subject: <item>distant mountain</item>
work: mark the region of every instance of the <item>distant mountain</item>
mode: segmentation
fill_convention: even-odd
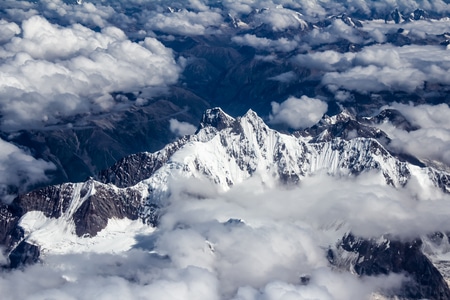
[[[347,112],[331,117],[326,116],[316,125],[306,130],[287,134],[270,129],[255,112],[250,110],[243,117],[233,118],[219,108],[212,108],[205,112],[196,133],[182,138],[153,153],[143,152],[125,157],[113,166],[101,172],[97,177],[78,183],[67,183],[42,188],[17,197],[11,205],[3,205],[0,209],[0,241],[10,259],[10,268],[38,261],[41,252],[48,253],[70,249],[68,242],[64,242],[67,236],[81,237],[89,240],[105,228],[111,219],[122,219],[139,221],[143,226],[158,227],[159,216],[164,213],[164,207],[171,192],[168,182],[175,178],[193,178],[206,179],[223,192],[250,178],[287,185],[296,185],[309,176],[324,172],[332,176],[356,176],[369,172],[381,173],[386,183],[395,187],[401,187],[414,177],[427,185],[437,187],[446,192],[450,192],[450,174],[430,167],[414,165],[395,156],[381,144],[389,138],[383,132],[370,125],[385,118],[397,120],[398,126],[409,126],[396,111],[383,111],[378,117],[362,122]],[[337,265],[341,254],[347,251],[362,256],[384,261],[376,263],[387,265],[383,270],[368,270],[360,260],[352,266],[361,275],[368,275],[393,272],[404,272],[411,274],[416,283],[415,288],[408,296],[444,299],[450,292],[438,271],[416,246],[412,255],[404,256],[404,251],[386,253],[372,248],[369,256],[366,244],[371,241],[358,240],[358,248],[353,241],[356,237],[346,236],[334,251],[328,253],[332,262]],[[419,259],[421,263],[420,268],[426,268],[437,280],[432,280],[442,297],[434,297],[430,287],[424,287],[426,281],[417,278],[418,271],[410,264]],[[51,235],[45,234],[56,230],[66,235],[58,244],[58,249],[45,247],[51,240],[58,239],[58,234]],[[398,243],[399,249],[406,249],[408,244]],[[398,259],[405,263],[390,267]],[[384,256],[372,258],[379,253]]]

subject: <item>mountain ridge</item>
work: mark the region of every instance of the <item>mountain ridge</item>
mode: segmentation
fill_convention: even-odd
[[[75,201],[82,205],[87,198],[95,196],[96,192],[86,195],[89,189],[115,195],[125,203],[128,195],[137,201],[134,205],[135,209],[145,211],[147,206],[153,207],[161,204],[167,192],[167,182],[174,174],[198,178],[205,176],[224,191],[250,177],[258,172],[262,179],[275,178],[278,182],[296,184],[305,176],[324,171],[334,176],[353,176],[371,170],[380,170],[387,184],[397,187],[404,186],[412,176],[421,176],[445,192],[449,191],[450,175],[429,167],[421,168],[399,160],[393,156],[374,138],[357,137],[345,140],[339,137],[323,139],[324,132],[330,133],[328,128],[315,132],[317,136],[286,135],[269,128],[257,114],[251,110],[245,115],[235,119],[225,113],[218,107],[206,111],[195,134],[183,137],[154,153],[144,152],[128,156],[99,174],[98,178],[82,183],[70,183],[43,188],[18,197],[11,206],[16,213],[22,214],[32,210],[44,210],[48,217],[58,218],[66,211],[70,201]],[[102,223],[104,228],[106,218],[123,216],[105,211]],[[77,235],[89,234],[94,236],[102,226],[95,230],[77,231]],[[328,122],[331,126],[347,121],[347,117],[336,121]],[[133,213],[131,219],[139,216],[145,220],[145,213]],[[51,199],[45,201],[35,199]]]
[[[42,188],[17,197],[11,205],[3,205],[0,209],[0,239],[10,259],[10,268],[38,261],[42,250],[46,253],[52,249],[39,249],[41,234],[34,234],[44,231],[46,224],[58,223],[66,233],[84,239],[94,238],[107,227],[110,220],[115,219],[133,220],[157,229],[160,215],[164,213],[164,208],[171,192],[169,185],[174,178],[187,178],[205,179],[215,186],[219,192],[224,192],[251,178],[258,178],[263,184],[299,185],[306,177],[325,172],[332,177],[355,177],[368,172],[373,172],[380,175],[385,184],[402,189],[413,177],[420,178],[415,181],[429,187],[437,187],[448,194],[450,183],[450,174],[428,167],[420,167],[400,160],[389,152],[379,141],[372,136],[373,131],[350,116],[335,117],[332,121],[326,115],[318,128],[301,133],[285,134],[270,128],[252,109],[241,117],[233,118],[217,107],[206,111],[195,134],[185,136],[154,153],[143,152],[126,157],[94,178],[80,183],[69,183]],[[350,120],[357,135],[351,138],[347,135],[323,138],[327,134],[339,131],[328,130],[334,126],[340,126]],[[42,211],[43,216],[29,214],[36,211]],[[35,222],[45,224],[41,227],[33,227]],[[306,132],[314,132],[316,136],[306,136]],[[449,287],[440,287],[445,295]],[[362,131],[354,127],[361,124]],[[357,136],[368,133],[369,137]],[[413,254],[421,256],[422,252]],[[429,269],[428,261],[424,260]]]

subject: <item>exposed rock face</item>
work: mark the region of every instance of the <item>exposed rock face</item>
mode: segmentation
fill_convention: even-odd
[[[405,274],[409,280],[405,282],[402,290],[399,296],[411,299],[450,299],[450,289],[442,276],[432,263],[421,251],[422,241],[419,239],[409,242],[403,242],[386,238],[381,240],[366,239],[358,238],[351,234],[344,236],[338,247],[337,254],[329,253],[328,257],[332,262],[340,267],[354,270],[359,276],[375,276],[383,274],[398,273]],[[342,260],[341,257],[352,257],[348,260]]]
[[[38,246],[30,244],[25,241],[23,241],[10,253],[9,257],[10,263],[9,268],[16,268],[27,265],[35,263],[39,261],[40,251]]]
[[[19,220],[21,215],[21,213],[11,206],[4,204],[0,206],[0,243],[5,246],[5,250],[8,254],[12,250],[23,237],[24,232],[18,225]]]
[[[450,174],[446,173],[443,173],[431,168],[429,168],[428,171],[429,171],[429,175],[439,188],[441,188],[442,191],[446,193],[450,193]]]
[[[390,21],[394,21],[397,25],[398,24],[404,21],[402,14],[400,13],[398,9],[393,10],[388,16],[386,16],[385,20],[386,22]]]
[[[153,153],[144,152],[131,155],[122,159],[111,167],[99,173],[98,180],[104,183],[110,183],[120,188],[132,186],[150,177],[167,162],[174,153],[190,141],[196,140],[196,136],[184,137],[171,144],[168,145],[160,151]],[[224,113],[221,109],[215,108],[216,109],[211,109],[204,113],[200,125],[199,130],[202,129],[215,128],[215,130],[220,130],[231,127],[234,122],[234,119]]]
[[[73,219],[75,226],[76,234],[79,236],[87,235],[94,236],[101,230],[105,228],[108,222],[108,219],[115,218],[121,219],[126,218],[133,220],[138,219],[141,205],[142,205],[142,196],[139,191],[131,189],[119,190],[108,188],[102,185],[97,185],[95,193],[86,198],[82,204],[78,208],[73,215]]]
[[[20,215],[22,215],[30,211],[42,211],[48,218],[59,218],[62,214],[66,212],[72,201],[74,189],[77,184],[70,183],[45,187],[17,197],[11,205],[16,212]]]
[[[386,110],[382,110],[379,114],[374,117],[366,119],[372,123],[379,124],[385,122],[389,122],[397,128],[400,129],[407,131],[412,131],[417,129],[419,128],[415,126],[410,123],[398,110],[392,109],[384,109]]]
[[[155,153],[150,153],[144,152],[128,156],[122,159],[111,167],[101,172],[98,177],[98,180],[105,183],[110,183],[120,188],[132,186],[143,180],[148,178],[152,175],[167,162],[171,155],[172,155],[188,141],[185,137],[172,144],[170,144],[162,150]]]
[[[0,209],[0,241],[5,247],[5,252],[9,253],[10,267],[17,267],[21,265],[37,262],[40,254],[39,245],[30,244],[26,240],[27,236],[19,224],[21,219],[27,212],[40,211],[48,218],[64,218],[66,222],[74,224],[74,234],[80,237],[92,237],[107,226],[109,219],[115,218],[120,219],[127,218],[131,220],[140,219],[149,225],[156,226],[157,218],[157,210],[154,206],[144,204],[145,196],[142,190],[130,188],[121,189],[114,186],[100,183],[90,179],[84,183],[71,183],[43,188],[18,197],[11,205],[3,205]]]
[[[209,110],[208,110],[204,113],[200,124],[200,128],[213,127],[220,131],[221,130],[228,128],[234,123],[234,119],[225,113],[219,108],[214,108]]]

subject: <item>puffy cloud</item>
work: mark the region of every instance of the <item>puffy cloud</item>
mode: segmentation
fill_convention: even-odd
[[[341,39],[346,40],[352,43],[361,43],[362,41],[361,37],[357,30],[349,26],[339,19],[335,19],[328,27],[324,28],[316,28],[311,31],[304,39],[308,45],[312,45],[331,44],[336,42]]]
[[[337,242],[348,229],[361,236],[370,237],[388,233],[402,237],[409,238],[441,228],[447,228],[450,224],[447,218],[449,198],[438,191],[432,197],[435,201],[415,195],[414,186],[398,189],[386,185],[382,174],[369,174],[358,178],[346,177],[337,179],[321,174],[303,179],[301,186],[293,188],[269,188],[267,182],[262,183],[256,177],[234,187],[226,193],[214,193],[208,182],[200,181],[194,184],[206,193],[192,193],[192,179],[187,181],[179,179],[172,183],[171,196],[155,237],[142,237],[152,241],[152,250],[171,258],[175,267],[181,269],[191,264],[215,273],[220,284],[218,289],[222,299],[259,299],[263,294],[271,295],[296,293],[300,295],[326,295],[331,299],[363,299],[373,291],[396,286],[402,281],[401,276],[386,278],[373,278],[363,282],[349,274],[335,273],[329,266],[325,256],[325,249]],[[301,285],[300,278],[303,274],[311,277],[310,285]]]
[[[117,91],[134,92],[149,88],[166,86],[177,81],[180,69],[173,57],[171,50],[166,48],[156,39],[148,38],[139,43],[129,41],[123,31],[115,27],[106,27],[100,32],[95,32],[79,24],[67,27],[62,27],[51,23],[39,16],[35,16],[22,23],[22,36],[13,38],[3,46],[2,59],[0,66],[0,94],[4,100],[0,105],[2,113],[2,129],[13,130],[38,127],[56,123],[68,116],[113,110],[118,106],[109,93]]]
[[[108,20],[114,16],[115,12],[112,7],[103,5],[100,3],[91,3],[91,1],[83,1],[80,5],[76,5],[78,1],[45,0],[38,2],[38,9],[42,15],[49,19],[55,19],[62,23],[68,24],[81,23],[87,26],[98,27],[102,28],[110,25]]]
[[[338,178],[319,173],[303,179],[298,187],[284,188],[271,183],[263,182],[256,176],[234,187],[225,193],[213,192],[214,187],[207,182],[198,180],[197,184],[199,193],[192,193],[192,181],[179,180],[172,182],[170,204],[161,220],[159,229],[163,232],[183,231],[192,241],[190,248],[195,249],[199,247],[198,233],[207,238],[216,254],[222,253],[224,271],[235,272],[230,278],[249,271],[234,269],[228,270],[226,260],[260,260],[259,267],[263,276],[272,276],[264,271],[273,269],[274,261],[288,269],[290,265],[295,265],[297,271],[307,273],[316,268],[325,267],[327,263],[316,247],[325,247],[339,239],[341,234],[351,230],[357,235],[368,237],[377,237],[383,234],[412,238],[432,232],[450,227],[450,220],[446,217],[450,211],[449,204],[450,196],[442,193],[437,187],[421,193],[416,192],[426,184],[427,174],[413,170],[411,182],[401,189],[386,185],[384,175],[375,171],[357,176],[346,176]],[[259,245],[277,245],[267,250]],[[253,268],[244,261],[241,268]],[[281,276],[290,272],[286,270],[276,276]],[[164,253],[168,253],[168,248],[165,243]],[[273,261],[268,258],[281,256]],[[211,261],[205,257],[207,264]],[[291,248],[299,250],[291,252]],[[240,254],[248,257],[240,258]]]
[[[107,48],[111,44],[116,41],[122,41],[126,40],[126,36],[121,30],[111,27],[104,30],[103,34],[99,34],[86,27],[76,24],[67,28],[56,26],[40,16],[35,16],[23,22],[22,27],[23,33],[21,38],[12,39],[4,48],[12,53],[24,52],[29,54],[32,58],[51,61],[64,60],[83,52],[89,53],[94,51],[98,48],[103,49]]]
[[[242,14],[247,14],[251,13],[254,8],[255,2],[256,1],[248,0],[237,1],[229,0],[224,0],[222,4],[233,13]]]
[[[322,84],[361,92],[398,91],[413,92],[424,87],[425,82],[443,84],[450,84],[450,78],[448,72],[450,65],[450,60],[446,59],[447,49],[437,46],[421,46],[415,45],[400,47],[395,47],[391,45],[375,45],[366,47],[358,53],[341,53],[331,50],[298,55],[293,58],[294,62],[306,68],[323,71]]]
[[[223,18],[221,14],[211,11],[194,12],[183,9],[184,10],[165,13],[150,14],[149,18],[146,24],[146,28],[172,34],[185,35],[203,35],[210,29],[219,25],[223,22]]]
[[[246,287],[240,288],[236,296],[233,300],[255,300],[304,299],[321,299],[325,300],[340,299],[369,299],[373,292],[384,289],[388,290],[389,287],[395,288],[404,279],[400,276],[393,275],[379,278],[370,278],[363,284],[349,274],[336,274],[328,272],[324,270],[319,270],[314,273],[314,284],[308,285],[294,285],[278,281],[270,283],[263,288],[259,290],[254,289],[250,287]]]
[[[369,31],[370,36],[374,39],[375,42],[380,43],[384,43],[386,40],[386,36],[380,30],[376,29]]]
[[[79,23],[86,25],[84,26],[102,28],[109,25],[111,21],[120,15],[120,8],[116,12],[112,6],[104,5],[98,1],[84,1],[81,5],[77,5],[77,0],[43,0],[41,1],[3,1],[2,4],[3,11],[1,12],[5,15],[5,19],[12,20],[17,23],[24,21],[35,15],[40,15],[57,23],[64,25]],[[121,3],[123,6],[125,3]]]
[[[354,57],[353,54],[347,53],[344,54],[331,50],[320,52],[316,52],[305,54],[300,54],[293,58],[293,61],[304,67],[315,70],[332,71],[349,68],[351,65],[351,61]]]
[[[245,45],[250,46],[254,48],[269,51],[273,51],[288,52],[293,51],[297,47],[298,43],[293,40],[289,40],[285,38],[281,38],[277,40],[273,40],[263,37],[258,37],[254,35],[250,34],[246,34],[242,36],[236,36],[232,37],[232,41],[240,45]]]
[[[398,129],[388,123],[382,124],[381,128],[388,133],[392,141],[389,145],[393,150],[397,152],[410,154],[426,162],[433,162],[438,164],[440,168],[448,169],[450,165],[450,126],[448,121],[450,117],[450,109],[447,104],[433,105],[419,105],[417,106],[393,103],[392,107],[399,110],[412,124],[418,127],[418,129],[410,132]]]
[[[50,298],[67,299],[87,299],[98,298],[109,299],[117,297],[123,299],[217,299],[217,279],[209,271],[193,266],[181,269],[171,268],[164,259],[139,250],[134,250],[121,255],[95,254],[87,254],[52,256],[47,257],[45,265],[34,265],[23,271],[19,270],[0,274],[0,288],[6,292],[4,299],[46,299]],[[11,282],[17,282],[16,290],[12,287]]]
[[[4,42],[9,40],[16,35],[18,35],[21,31],[20,27],[15,23],[11,22],[8,22],[4,20],[0,20],[0,43]]]
[[[308,27],[308,25],[302,18],[301,14],[292,10],[288,9],[278,6],[277,6],[272,9],[264,9],[261,13],[256,15],[256,20],[269,25],[273,31],[281,31],[290,28],[298,29],[297,28],[303,29]]]
[[[353,63],[356,65],[366,66],[373,65],[381,67],[389,67],[398,69],[406,65],[407,66],[409,65],[408,61],[403,57],[401,57],[397,50],[393,47],[381,47],[372,47],[363,49],[363,50],[355,55]]]
[[[54,170],[55,166],[51,163],[38,159],[33,158],[30,153],[2,139],[0,139],[0,199],[4,202],[11,202],[18,192],[24,192],[32,185],[45,182],[49,180],[46,174],[47,171]]]
[[[205,2],[206,1],[198,0],[189,0],[189,7],[190,7],[196,10],[201,11],[208,11],[209,9],[209,8]]]
[[[270,122],[273,124],[285,124],[294,129],[297,129],[309,127],[317,123],[322,118],[323,114],[327,111],[328,105],[324,102],[318,99],[303,96],[300,98],[291,97],[281,103],[272,102],[272,112],[270,116]]]
[[[301,12],[305,19],[313,21],[328,15],[338,15],[344,13],[348,14],[357,13],[360,17],[361,13],[370,18],[383,18],[389,13],[397,8],[402,12],[409,13],[419,8],[444,16],[450,9],[450,5],[442,0],[427,0],[423,1],[403,0],[359,0],[343,1],[301,0],[297,1],[283,0],[255,1],[244,0],[236,1],[227,0],[222,3],[228,9],[236,13],[243,14],[247,14],[256,9],[268,8],[276,11],[276,9],[297,12]],[[279,23],[286,24],[286,20],[281,20]]]
[[[354,99],[353,95],[350,92],[341,90],[337,90],[336,92],[335,90],[335,99],[340,102],[342,102],[353,101]]]
[[[195,133],[195,132],[197,128],[193,125],[187,122],[181,122],[175,119],[171,119],[169,120],[170,126],[170,131],[177,135],[178,136],[182,136],[191,134]]]
[[[378,42],[384,42],[385,38],[384,35],[390,33],[397,31],[401,28],[407,34],[410,32],[415,32],[421,36],[426,35],[438,35],[446,33],[448,30],[448,20],[444,19],[432,20],[419,20],[412,22],[403,23],[397,24],[387,24],[383,21],[378,20],[370,21],[364,21],[364,26],[360,29],[370,34],[374,37],[378,36],[379,40],[375,39]]]
[[[347,71],[340,73],[335,72],[325,74],[322,81],[323,85],[335,85],[339,87],[364,93],[368,92],[391,91],[400,91],[413,92],[418,88],[422,88],[426,77],[422,72],[416,69],[410,68],[395,69],[387,67],[378,67],[371,65],[366,67],[360,66],[355,67]]]
[[[404,278],[400,275],[359,278],[352,274],[340,272],[330,266],[325,254],[328,247],[333,246],[349,229],[359,236],[370,237],[388,233],[393,235],[408,238],[449,227],[449,196],[436,191],[436,195],[415,195],[414,185],[398,189],[386,185],[383,174],[371,173],[364,176],[335,178],[321,174],[305,178],[299,186],[287,188],[261,182],[257,176],[220,194],[209,181],[193,179],[174,179],[170,186],[171,194],[163,211],[158,229],[149,234],[135,235],[136,245],[131,250],[114,254],[70,253],[76,245],[67,248],[68,254],[56,255],[46,252],[43,263],[20,270],[0,273],[0,289],[5,292],[4,299],[25,299],[32,296],[38,299],[53,297],[60,299],[92,299],[93,295],[107,298],[116,297],[132,299],[147,297],[158,299],[329,299],[365,299],[374,292],[399,287]],[[301,283],[301,276],[310,277],[309,284]]]

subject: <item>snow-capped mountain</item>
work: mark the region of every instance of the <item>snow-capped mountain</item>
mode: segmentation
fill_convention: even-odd
[[[38,261],[40,253],[67,253],[73,251],[87,251],[120,247],[110,241],[121,235],[123,250],[133,243],[125,238],[137,232],[149,232],[158,227],[158,220],[171,193],[170,182],[179,178],[194,178],[208,181],[216,187],[219,193],[227,191],[251,178],[268,187],[278,185],[296,186],[306,178],[323,173],[336,177],[356,177],[361,174],[370,173],[380,181],[397,188],[402,188],[411,180],[425,188],[438,188],[445,192],[450,192],[450,174],[428,167],[418,166],[401,160],[389,152],[382,144],[388,137],[378,129],[370,126],[367,120],[365,125],[346,112],[333,117],[325,117],[315,126],[305,131],[288,134],[279,132],[268,127],[256,113],[250,110],[243,117],[233,118],[217,107],[206,111],[195,134],[181,138],[155,153],[140,153],[126,157],[110,168],[100,173],[97,178],[78,183],[69,183],[43,188],[18,197],[11,205],[4,205],[0,211],[0,239],[10,257],[11,266]],[[360,248],[345,247],[346,238],[336,253],[350,251],[362,253]],[[419,250],[418,255],[422,255],[428,269],[431,264]],[[446,293],[450,295],[447,287],[439,287]],[[362,259],[353,268],[362,265]],[[365,272],[356,272],[362,275],[371,273]],[[408,270],[397,267],[402,271]]]
[[[330,137],[331,133],[337,135],[331,128],[353,120],[361,128],[367,128],[344,113],[332,118],[325,117],[321,124],[328,123],[328,127],[319,131],[315,137],[296,134],[284,134],[271,129],[252,111],[241,117],[234,119],[217,107],[206,111],[196,134],[184,137],[155,153],[140,153],[126,157],[110,168],[100,173],[97,180],[92,179],[79,183],[69,183],[43,188],[18,197],[6,210],[13,211],[11,215],[20,217],[30,211],[42,211],[48,218],[63,218],[74,225],[74,233],[80,236],[87,234],[93,236],[106,226],[108,219],[113,218],[141,219],[152,225],[156,225],[155,208],[164,205],[164,201],[170,191],[168,187],[169,180],[176,177],[193,178],[205,178],[212,182],[223,191],[252,177],[257,177],[268,184],[278,183],[289,184],[296,184],[306,177],[323,172],[335,176],[356,176],[364,172],[375,171],[380,174],[387,184],[397,187],[404,186],[413,177],[426,186],[437,186],[448,193],[449,187],[449,174],[427,167],[419,167],[400,160],[392,155],[373,137],[357,137],[367,131],[354,129],[353,138]]]

